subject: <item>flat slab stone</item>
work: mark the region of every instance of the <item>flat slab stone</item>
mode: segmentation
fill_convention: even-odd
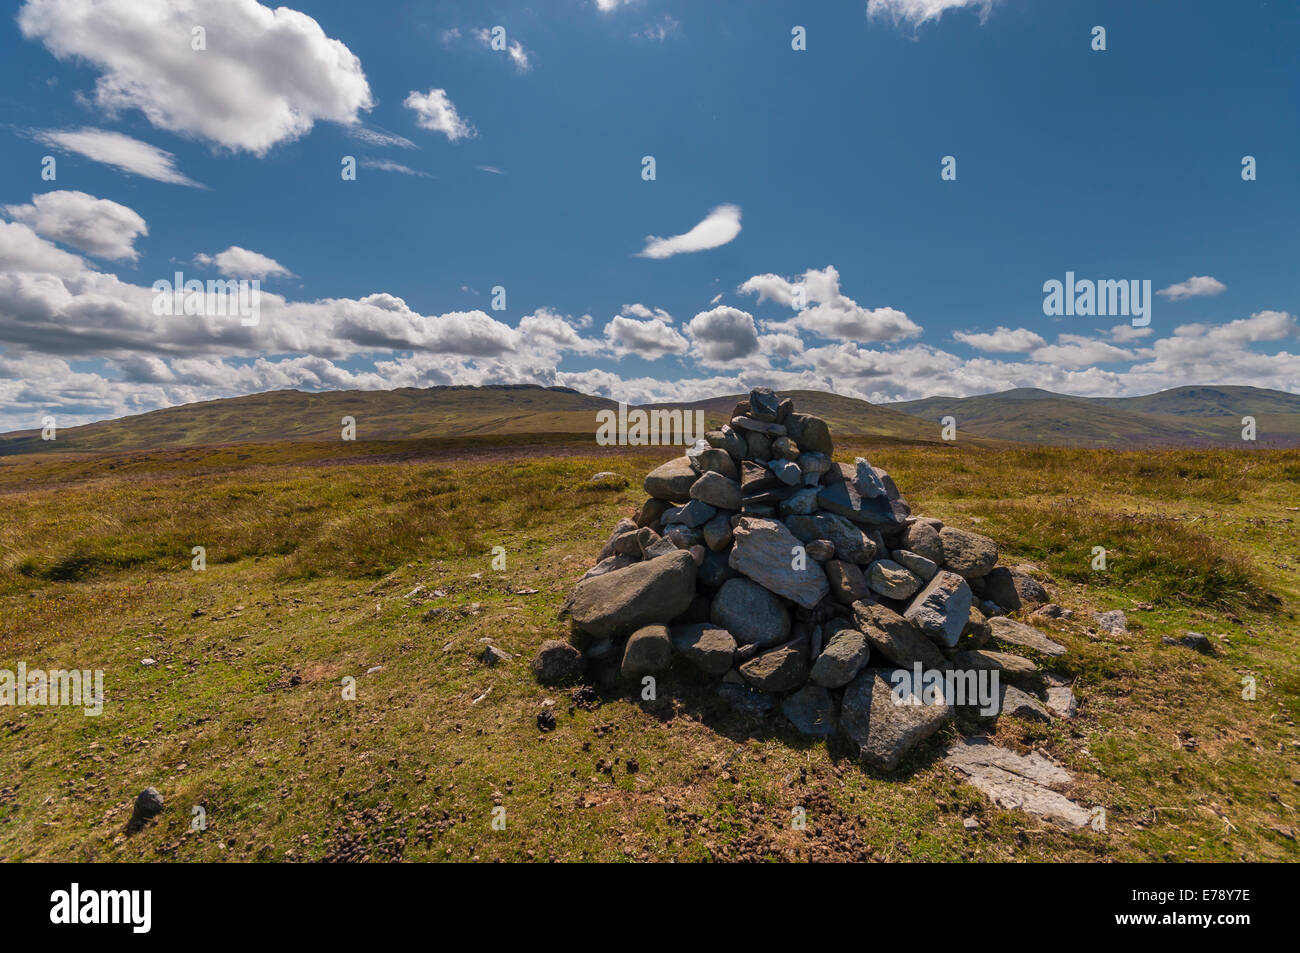
[[[989,743],[986,739],[965,739],[955,742],[948,750],[943,762],[964,775],[971,784],[984,793],[997,805],[1006,809],[1025,811],[1064,828],[1082,828],[1091,821],[1091,812],[1058,792],[1073,781],[1073,777],[1064,767],[1036,752],[1025,756]]]
[[[1053,657],[1064,655],[1067,651],[1064,646],[1054,641],[1037,629],[1006,617],[995,617],[987,621],[993,637],[1001,642],[1008,642]]]
[[[1013,678],[1029,678],[1038,674],[1038,668],[1030,661],[1020,656],[988,650],[973,650],[954,653],[953,660],[954,668],[995,671]]]
[[[729,558],[729,566],[769,590],[810,610],[830,592],[830,585],[824,569],[815,560],[804,559],[802,568],[794,569],[796,548],[802,552],[802,545],[784,525],[778,521],[751,517],[742,517],[733,531],[734,545]]]
[[[918,661],[926,670],[941,670],[947,668],[947,661],[933,643],[904,618],[883,605],[861,602],[853,604],[853,614],[858,630],[864,634],[873,651],[895,665],[910,670]]]

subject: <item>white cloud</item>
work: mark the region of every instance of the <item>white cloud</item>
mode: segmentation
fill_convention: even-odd
[[[360,163],[362,167],[375,169],[379,171],[392,172],[410,176],[432,178],[429,173],[411,168],[403,164],[388,159],[365,159]]]
[[[628,6],[633,0],[594,0],[595,5],[600,12],[610,12],[615,10],[622,6]]]
[[[706,364],[724,364],[751,357],[759,351],[759,339],[752,315],[742,310],[726,306],[721,306],[698,314],[687,324],[686,329],[702,362]]]
[[[418,148],[415,143],[405,137],[385,131],[366,127],[358,124],[346,128],[346,133],[352,138],[371,146],[384,148],[389,147],[408,149],[414,149]]]
[[[319,119],[352,125],[372,104],[371,93],[359,60],[342,42],[328,37],[314,18],[288,7],[269,8],[253,0],[206,0],[201,4],[154,0],[28,0],[18,13],[18,26],[28,39],[40,39],[56,58],[86,62],[99,71],[94,97],[97,105],[108,113],[137,108],[157,128],[209,141],[224,149],[263,155],[275,144],[304,136]],[[191,49],[192,30],[200,25],[206,32],[206,50]]]
[[[174,154],[120,133],[87,127],[76,130],[47,130],[34,133],[34,138],[38,141],[62,150],[82,155],[94,161],[114,167],[126,172],[166,183],[203,188],[176,168]]]
[[[531,61],[528,53],[518,41],[508,39],[505,49],[517,72],[524,73],[531,69]],[[474,29],[474,35],[481,45],[491,48],[493,38],[491,31],[485,28]]]
[[[957,331],[952,334],[954,339],[976,349],[988,352],[1004,353],[1027,352],[1047,344],[1039,334],[1026,329],[1011,329],[1000,326],[992,332],[977,333]]]
[[[683,234],[667,238],[647,236],[645,247],[637,256],[655,259],[664,259],[677,254],[695,252],[719,247],[732,241],[741,231],[741,209],[734,205],[720,205],[711,210],[705,219]]]
[[[28,274],[45,274],[53,276],[69,276],[78,274],[85,268],[85,262],[79,256],[65,252],[39,236],[26,224],[0,222],[0,280],[7,278],[14,280],[16,276]]]
[[[1135,327],[1130,324],[1120,324],[1112,327],[1108,333],[1111,341],[1122,344],[1132,342],[1151,335],[1155,332],[1150,326],[1142,327]]]
[[[624,304],[620,310],[620,314],[625,316],[630,315],[640,318],[660,320],[668,324],[673,324],[673,318],[667,311],[661,308],[652,308],[640,303]]]
[[[435,88],[424,94],[414,91],[410,91],[403,105],[415,112],[417,127],[445,134],[452,141],[473,137],[477,133],[467,122],[460,117],[444,89]]]
[[[214,256],[201,253],[195,256],[196,263],[203,266],[215,266],[220,273],[231,278],[263,279],[271,277],[293,277],[293,273],[274,259],[256,252],[237,246],[232,246]]]
[[[1177,301],[1192,297],[1209,296],[1217,295],[1226,290],[1226,285],[1209,276],[1193,276],[1182,282],[1173,284],[1156,292],[1172,301]]]
[[[100,199],[80,191],[53,191],[32,196],[32,204],[4,206],[4,211],[14,220],[27,224],[39,235],[74,247],[100,258],[137,261],[138,253],[133,246],[135,238],[149,234],[145,220],[133,210],[110,200]]]
[[[981,13],[981,20],[986,18],[995,0],[868,0],[867,13],[869,18],[889,17],[895,25],[905,22],[916,28],[931,20],[939,20],[946,11],[967,8],[978,8]]]
[[[687,340],[666,322],[658,319],[640,320],[619,315],[611,319],[604,329],[604,335],[613,353],[619,357],[631,355],[650,360],[656,360],[664,356],[685,354],[689,348]]]
[[[1057,345],[1044,345],[1033,350],[1029,357],[1035,362],[1055,365],[1066,369],[1078,369],[1097,364],[1112,363],[1131,360],[1135,357],[1134,353],[1100,340],[1083,338],[1072,335],[1059,335]]]
[[[769,299],[788,308],[800,303],[807,305],[790,320],[782,322],[764,322],[767,330],[804,330],[828,339],[882,342],[919,336],[922,329],[903,312],[889,307],[866,309],[840,292],[838,272],[832,265],[822,269],[808,269],[800,279],[789,280],[773,274],[753,276],[738,287],[741,294],[757,294],[759,302]]]

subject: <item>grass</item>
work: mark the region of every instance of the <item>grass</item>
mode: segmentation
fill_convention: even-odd
[[[631,859],[1124,860],[1295,860],[1300,659],[1299,451],[1123,452],[844,444],[842,458],[864,449],[893,475],[916,510],[996,537],[1005,563],[1034,562],[1076,616],[1049,629],[1070,651],[1043,664],[1074,679],[1083,706],[1077,719],[1039,727],[1003,719],[994,730],[1000,743],[1046,750],[1076,771],[1075,799],[1107,808],[1107,832],[1062,832],[994,806],[937,762],[945,740],[994,725],[966,720],[946,728],[892,776],[862,769],[839,744],[804,740],[775,719],[756,722],[726,708],[708,682],[677,665],[661,682],[658,701],[642,702],[628,687],[601,683],[595,696],[537,685],[526,665],[540,640],[565,636],[555,612],[616,521],[640,503],[639,478],[667,452],[599,453],[534,439],[502,447],[502,441],[353,446],[298,444],[7,458],[0,468],[0,668],[103,668],[107,696],[101,717],[59,707],[0,708],[0,859],[89,860]],[[123,835],[134,794],[150,784],[162,791],[168,808],[141,834]],[[1114,638],[1088,630],[1091,609],[1126,610],[1131,632]],[[1211,635],[1217,654],[1209,658],[1160,642],[1191,629]],[[487,637],[515,658],[490,669],[478,659]],[[626,488],[588,483],[597,469],[626,475]],[[1089,568],[1094,545],[1108,549],[1107,572]],[[540,733],[535,718],[547,705],[559,727]],[[191,571],[192,546],[206,548],[207,570]],[[807,811],[808,830],[791,829],[793,808]],[[505,546],[506,570],[492,567],[494,546]],[[206,830],[190,829],[196,806],[206,812]],[[356,678],[356,700],[343,698],[344,676]],[[505,830],[492,829],[493,808],[505,808]],[[1242,699],[1243,678],[1258,686],[1254,701]]]

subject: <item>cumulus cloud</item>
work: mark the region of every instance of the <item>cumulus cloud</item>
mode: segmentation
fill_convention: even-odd
[[[640,303],[624,304],[620,310],[620,314],[625,316],[630,315],[638,318],[659,320],[669,324],[673,323],[673,318],[667,311],[661,308],[652,308]]]
[[[611,351],[619,357],[631,355],[654,361],[665,356],[685,354],[689,348],[688,340],[666,322],[656,319],[640,320],[620,315],[611,319],[606,325],[603,333]]]
[[[293,277],[293,273],[274,259],[256,252],[237,246],[231,246],[225,250],[214,255],[200,254],[195,256],[196,263],[205,266],[214,266],[223,275],[234,278],[263,279],[271,277]]]
[[[1097,364],[1112,363],[1131,360],[1135,357],[1134,353],[1101,340],[1088,338],[1076,335],[1059,335],[1056,345],[1045,345],[1034,349],[1030,355],[1032,361],[1072,369],[1077,369]]]
[[[787,307],[801,307],[795,317],[786,322],[766,322],[767,330],[804,330],[828,339],[880,342],[897,340],[918,336],[922,329],[903,312],[889,307],[873,309],[863,308],[840,291],[838,271],[831,265],[823,269],[808,269],[801,278],[792,280],[772,274],[753,276],[740,285],[738,291],[743,294],[757,294],[759,302],[770,300]]]
[[[38,236],[27,224],[0,222],[0,280],[18,281],[20,276],[31,274],[58,276],[71,276],[79,274],[85,268],[85,262],[79,256],[66,252]]]
[[[145,220],[132,209],[110,200],[100,199],[80,191],[54,191],[33,196],[31,204],[4,206],[5,213],[14,220],[28,225],[39,235],[79,249],[101,259],[137,261],[138,255],[133,244],[137,237],[149,234]]]
[[[176,168],[174,154],[123,134],[90,127],[74,130],[47,130],[34,132],[33,137],[38,141],[61,150],[78,154],[97,162],[115,167],[122,171],[166,183],[203,188]]]
[[[759,351],[759,338],[753,317],[745,311],[727,306],[721,306],[698,314],[687,324],[686,329],[695,346],[696,352],[704,364],[723,364],[751,357]]]
[[[706,218],[685,233],[667,238],[647,236],[645,247],[637,256],[655,259],[664,259],[678,254],[695,252],[719,247],[732,241],[741,231],[741,208],[735,205],[720,205],[711,210]]]
[[[442,133],[452,141],[475,136],[477,131],[461,117],[443,89],[435,88],[423,94],[412,90],[404,101],[404,106],[416,113],[416,124],[421,128]]]
[[[1038,334],[1026,329],[1011,329],[1000,326],[992,332],[975,333],[958,331],[953,333],[954,339],[969,346],[986,352],[1005,353],[1027,352],[1046,344],[1045,340]]]
[[[17,16],[24,37],[40,40],[56,58],[87,63],[99,72],[94,94],[95,104],[110,113],[137,108],[155,127],[207,141],[225,149],[263,155],[275,144],[304,136],[319,119],[352,125],[372,104],[371,92],[359,60],[342,42],[328,37],[314,18],[287,7],[270,8],[252,0],[207,0],[200,6],[162,0],[27,0]],[[206,48],[200,53],[191,48],[192,32],[197,26],[206,30]]]
[[[1184,281],[1173,284],[1156,292],[1172,301],[1177,301],[1192,297],[1211,296],[1217,295],[1226,290],[1226,285],[1209,276],[1193,276]]]
[[[889,18],[896,26],[904,22],[916,28],[930,20],[939,20],[946,11],[967,8],[980,9],[981,21],[986,18],[996,0],[868,0],[867,13],[869,18]]]

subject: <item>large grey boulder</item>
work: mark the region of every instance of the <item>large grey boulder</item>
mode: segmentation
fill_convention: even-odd
[[[688,608],[694,593],[696,578],[696,564],[689,551],[678,551],[579,582],[569,603],[568,612],[576,628],[594,638],[611,637],[634,631],[644,625],[669,622]]]
[[[902,548],[927,559],[936,564],[942,564],[944,560],[944,547],[938,530],[928,523],[923,521],[917,521],[908,526],[902,536],[901,541]]]
[[[868,580],[871,589],[883,596],[897,600],[904,600],[915,594],[922,584],[920,578],[901,565],[892,560],[880,559],[870,564]]]
[[[712,447],[706,445],[702,447],[698,445],[687,452],[687,458],[694,470],[701,475],[711,472],[715,472],[730,480],[739,481],[739,469],[735,460],[726,450]]]
[[[780,399],[770,388],[756,388],[751,391],[749,402],[750,407],[749,414],[754,420],[775,423],[778,418]]]
[[[868,662],[870,650],[866,637],[862,632],[846,627],[835,633],[813,663],[810,675],[811,681],[826,688],[840,688],[849,683]]]
[[[833,443],[828,425],[820,418],[812,415],[800,413],[790,413],[785,422],[789,436],[804,450],[829,455],[833,453]]]
[[[1047,602],[1048,594],[1042,585],[1026,573],[1019,570],[1002,567],[994,567],[984,578],[984,598],[992,601],[1004,609],[1011,611],[1032,607]]]
[[[973,595],[965,579],[953,572],[940,571],[915,598],[904,613],[904,617],[920,631],[942,646],[950,648],[955,647],[969,618]]]
[[[893,560],[911,572],[923,582],[928,582],[937,574],[939,567],[934,561],[915,553],[902,549],[892,552]]]
[[[910,670],[917,662],[926,670],[941,670],[947,667],[946,659],[930,640],[921,634],[910,622],[883,605],[861,602],[853,606],[854,619],[858,629],[866,638],[873,652],[896,666]]]
[[[739,510],[742,502],[741,486],[736,480],[726,477],[722,473],[710,470],[702,474],[690,489],[690,495],[694,501],[701,502],[720,510]]]
[[[989,650],[969,650],[955,653],[953,657],[953,665],[958,668],[979,671],[997,671],[1000,675],[1013,679],[1031,679],[1039,676],[1038,668],[1030,661],[1021,656]]]
[[[723,584],[714,599],[711,611],[711,621],[728,631],[740,642],[768,646],[780,644],[788,639],[790,634],[790,622],[789,613],[779,598],[762,586],[747,578],[737,577],[728,580]]]
[[[733,531],[734,543],[729,560],[730,566],[767,589],[806,608],[812,608],[828,594],[830,586],[824,570],[815,560],[805,558],[796,564],[796,549],[803,550],[799,540],[779,521],[752,517],[741,517]]]
[[[730,670],[737,644],[730,632],[710,624],[698,623],[672,626],[670,634],[673,647],[689,661],[706,674],[720,677]]]
[[[735,461],[739,462],[744,458],[747,448],[744,438],[735,431],[728,425],[724,425],[720,430],[705,433],[705,439],[712,447],[723,450],[729,454]]]
[[[857,470],[845,464],[839,464],[839,478],[834,482],[824,486],[819,494],[819,502],[823,509],[841,516],[861,525],[885,527],[894,527],[902,524],[902,518],[896,511],[892,502],[882,493],[874,497],[866,496],[859,485]],[[834,477],[837,471],[833,467],[826,477]]]
[[[885,484],[878,473],[865,458],[857,457],[855,463],[855,485],[862,496],[868,498],[889,497]],[[897,498],[896,491],[893,498]]]
[[[943,563],[946,568],[968,579],[985,577],[995,566],[998,556],[996,543],[990,538],[980,534],[945,526],[939,533],[943,548]]]
[[[629,637],[625,647],[621,668],[622,677],[629,679],[644,675],[657,673],[667,668],[671,662],[671,642],[668,629],[663,625],[656,624],[640,628]]]
[[[739,667],[740,674],[754,687],[764,692],[786,692],[801,686],[807,680],[809,672],[806,656],[798,647],[787,644],[759,655]]]
[[[938,704],[924,704],[914,695],[905,698],[918,704],[900,703],[900,696],[894,689],[895,672],[910,678],[911,672],[868,667],[845,690],[841,705],[840,728],[845,737],[857,747],[859,756],[867,765],[882,771],[893,771],[906,754],[930,736],[952,717],[952,707],[945,702]]]
[[[702,500],[693,498],[688,503],[666,510],[663,516],[663,522],[666,527],[673,524],[680,524],[692,528],[701,527],[716,515],[718,509]],[[705,480],[707,476],[699,479]],[[720,479],[725,479],[715,474]],[[691,492],[695,492],[693,486]]]
[[[649,496],[677,503],[687,503],[690,499],[690,489],[698,476],[686,457],[682,456],[669,461],[654,470],[645,478],[644,487]]]

